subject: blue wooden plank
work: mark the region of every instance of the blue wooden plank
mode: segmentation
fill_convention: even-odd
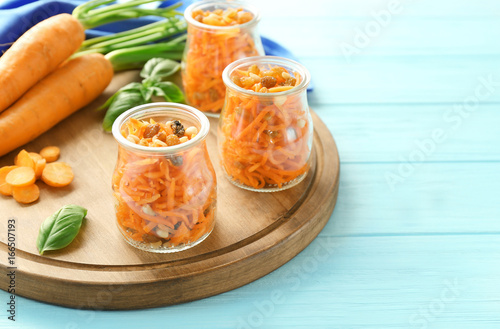
[[[470,111],[466,109],[463,103],[458,101],[454,104],[415,105],[408,104],[404,105],[341,105],[319,104],[317,97],[321,91],[315,91],[309,97],[311,106],[329,128],[335,138],[342,163],[391,162],[397,163],[407,161],[414,163],[442,161],[500,161],[500,137],[499,130],[500,124],[499,105],[480,104]]]
[[[392,175],[399,175],[400,163],[358,164],[341,164],[340,191],[333,217],[321,233],[322,236],[375,236],[384,235],[391,236],[419,234],[467,234],[500,233],[500,208],[498,204],[498,195],[500,195],[500,162],[484,163],[426,163],[415,167],[413,172],[401,176],[401,180],[395,181],[387,178]]]
[[[459,103],[469,102],[500,103],[500,56],[365,56],[351,63],[346,63],[342,57],[325,57],[315,56],[301,59],[304,65],[308,68],[315,83],[315,89],[311,96],[311,101],[317,104],[405,104],[412,103],[425,104],[446,103],[451,105]]]
[[[450,328],[465,329],[476,328],[493,329],[499,326],[500,288],[498,284],[499,268],[496,264],[500,248],[499,235],[457,236],[407,236],[395,237],[319,238],[289,263],[267,276],[242,288],[208,299],[171,307],[137,311],[99,312],[50,307],[38,302],[20,299],[19,305],[20,313],[18,327],[23,328],[129,328],[156,326],[163,328],[178,326],[185,328],[339,328],[424,328]],[[5,293],[1,291],[0,298],[4,299]]]

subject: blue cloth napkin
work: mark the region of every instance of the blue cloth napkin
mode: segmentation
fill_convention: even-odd
[[[48,17],[62,13],[71,13],[75,7],[86,1],[84,0],[67,0],[63,1],[41,0],[0,0],[0,54],[3,54],[15,40],[30,28]],[[143,17],[104,25],[97,28],[86,31],[87,38],[91,38],[134,28],[150,23],[158,19],[154,17]],[[264,49],[266,55],[285,57],[293,60],[298,61],[294,55],[288,50],[276,42],[264,37],[261,37]],[[179,2],[179,0],[170,0],[161,2],[160,7],[166,7],[172,4]],[[182,11],[195,0],[183,0],[182,5],[178,10]],[[310,84],[308,90],[312,90],[312,85]]]

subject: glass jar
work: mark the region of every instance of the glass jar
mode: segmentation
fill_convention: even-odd
[[[257,26],[260,19],[260,15],[257,9],[248,4],[236,1],[202,1],[190,5],[185,11],[184,16],[188,24],[187,41],[183,56],[181,72],[186,99],[188,104],[195,107],[210,116],[218,116],[223,106],[225,94],[225,88],[222,78],[223,69],[235,60],[252,56],[265,55],[260,37],[257,31]],[[205,24],[193,18],[193,12],[221,9],[224,10],[228,8],[241,9],[252,14],[253,18],[246,23],[230,26],[217,26]]]
[[[234,184],[245,189],[262,192],[280,191],[296,185],[304,178],[308,171],[313,138],[313,125],[307,100],[307,87],[310,81],[310,74],[301,64],[285,58],[266,56],[260,56],[238,60],[227,66],[223,73],[223,79],[227,88],[224,107],[219,121],[218,144],[222,167],[230,181]],[[253,69],[263,75],[279,74],[291,80],[295,87],[276,86],[275,90],[291,89],[278,92],[257,92],[240,87],[235,83],[237,75],[247,73],[251,78]]]
[[[210,127],[209,119],[199,111],[189,106],[173,103],[153,103],[135,107],[120,115],[113,124],[112,133],[118,144],[118,159],[112,179],[112,185],[116,202],[115,208],[118,227],[127,242],[137,248],[151,252],[166,253],[184,250],[201,242],[210,234],[214,227],[216,212],[216,176],[207,151],[206,140]],[[129,129],[126,124],[130,119],[143,120],[153,120],[159,123],[176,120],[187,126],[195,126],[198,132],[192,139],[184,143],[172,146],[154,147],[139,145],[127,139]]]

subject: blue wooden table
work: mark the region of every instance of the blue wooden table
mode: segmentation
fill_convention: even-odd
[[[328,125],[338,144],[341,160],[340,191],[336,208],[328,224],[315,241],[294,259],[271,274],[241,288],[210,298],[181,305],[138,311],[85,311],[58,307],[18,297],[16,324],[6,321],[6,313],[0,316],[0,328],[201,328],[423,328],[484,329],[500,327],[500,2],[496,0],[349,0],[272,1],[254,0],[262,10],[261,33],[287,46],[311,70],[315,91],[309,95],[310,105]],[[3,306],[9,296],[1,290],[0,299]]]

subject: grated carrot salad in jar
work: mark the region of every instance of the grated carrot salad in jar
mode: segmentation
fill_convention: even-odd
[[[118,162],[113,177],[113,190],[117,201],[116,215],[120,230],[127,240],[134,246],[150,251],[167,252],[188,246],[207,236],[212,230],[214,225],[216,202],[216,185],[215,174],[208,155],[205,141],[188,148],[189,143],[198,133],[198,129],[194,126],[185,127],[180,120],[158,121],[129,118],[122,126],[120,133],[128,142],[151,149],[152,153],[138,152],[130,148],[120,147]],[[182,147],[180,151],[172,153],[154,153],[156,148]]]
[[[191,105],[204,112],[211,113],[219,113],[223,106],[225,94],[225,88],[222,78],[222,72],[227,65],[238,59],[264,54],[260,38],[257,34],[255,27],[259,19],[257,15],[246,9],[247,5],[236,2],[221,2],[213,1],[192,4],[186,11],[185,15],[188,25],[188,38],[183,58],[182,71],[183,85],[187,101]]]
[[[238,186],[257,191],[277,191],[296,185],[305,175],[308,170],[312,144],[312,123],[307,102],[306,89],[309,78],[307,72],[302,66],[304,73],[287,68],[284,65],[301,65],[292,61],[270,57],[254,57],[231,64],[223,74],[227,86],[226,103],[220,119],[218,137],[222,165],[229,179]]]

